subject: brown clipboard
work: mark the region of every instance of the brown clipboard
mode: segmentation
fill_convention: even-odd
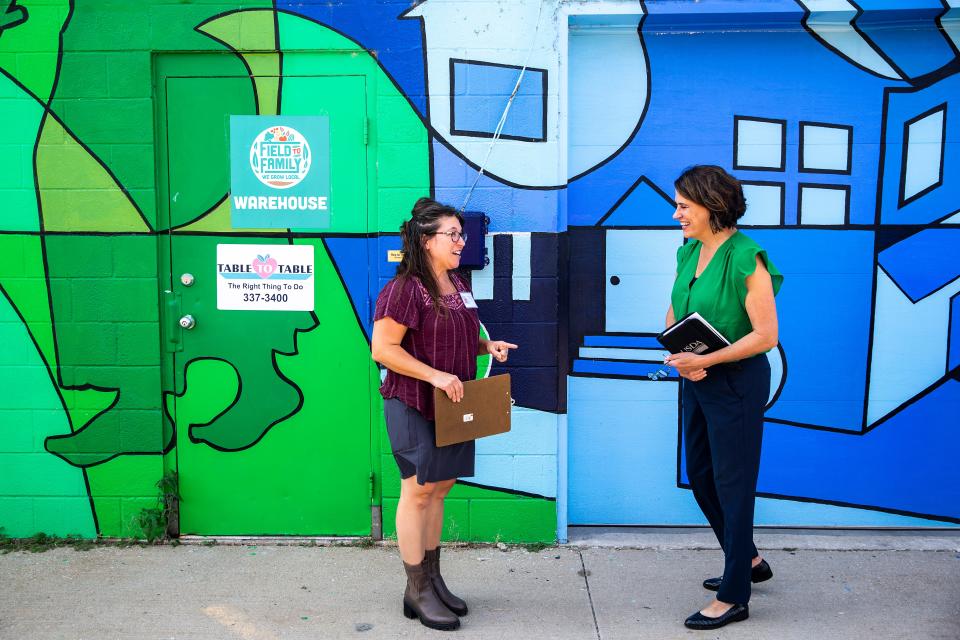
[[[464,396],[458,404],[451,401],[443,390],[435,388],[434,394],[436,437],[436,446],[440,447],[510,431],[512,402],[510,390],[510,374],[502,374],[482,379],[463,382]]]

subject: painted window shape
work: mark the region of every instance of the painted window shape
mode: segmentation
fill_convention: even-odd
[[[781,120],[741,116],[734,116],[734,169],[742,170],[785,171],[786,133],[786,120]]]
[[[850,206],[850,187],[846,185],[814,184],[801,184],[799,186],[799,201],[798,205],[799,223],[803,225],[840,225],[848,223]]]
[[[747,209],[745,215],[739,220],[738,225],[754,225],[769,226],[782,225],[784,218],[784,184],[777,182],[749,181],[741,181],[742,188],[747,202]]]
[[[948,359],[947,370],[950,371],[960,366],[960,292],[951,297],[950,306],[951,310],[950,315],[948,338]]]
[[[451,121],[450,130],[453,135],[492,138],[522,69],[518,66],[466,60],[451,59],[450,78]],[[511,106],[500,135],[504,139],[533,142],[546,142],[548,74],[546,70],[528,67],[524,73],[518,92]]]
[[[944,145],[946,129],[947,105],[944,103],[904,123],[904,144],[900,186],[900,207],[928,193],[942,184],[943,177]]]
[[[852,146],[853,130],[851,126],[824,123],[806,122],[800,122],[800,156],[799,171],[804,172],[810,172],[844,174],[850,174],[852,161]]]

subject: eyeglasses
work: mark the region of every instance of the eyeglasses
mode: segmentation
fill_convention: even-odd
[[[647,374],[647,378],[654,381],[658,381],[666,378],[670,375],[668,371],[664,369],[660,369],[655,372]]]
[[[428,235],[447,235],[454,244],[458,242],[462,239],[465,243],[467,239],[467,233],[454,230],[443,232],[434,232]]]

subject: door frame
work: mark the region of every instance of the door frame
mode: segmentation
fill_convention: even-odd
[[[234,57],[240,54],[265,52],[228,51],[188,52],[166,50],[151,52],[155,168],[154,173],[157,219],[162,222],[157,233],[158,251],[158,275],[160,296],[161,374],[161,404],[165,406],[166,393],[175,393],[176,363],[175,352],[179,346],[177,321],[181,314],[179,302],[174,292],[172,254],[173,233],[168,205],[169,189],[166,80],[177,77],[199,77],[166,72],[165,64],[168,59],[189,57],[204,59],[214,56]],[[376,121],[379,71],[375,62],[348,49],[326,49],[294,52],[285,55],[307,56],[338,65],[337,73],[320,72],[300,77],[359,76],[364,78],[366,111],[365,134],[366,186],[365,191],[367,220],[365,237],[377,237],[379,227],[377,158]],[[380,401],[377,391],[381,382],[376,368],[370,373],[368,383],[367,423],[369,431],[368,467],[370,471],[370,536],[375,539],[382,539],[382,453],[379,425]],[[173,446],[163,454],[163,474],[178,470],[178,454],[174,438]],[[270,237],[322,239],[328,236],[355,234],[330,234],[323,232],[292,232],[288,231]],[[378,282],[376,255],[368,254],[367,284]],[[372,314],[372,301],[368,295],[365,305],[357,304],[357,313]],[[170,530],[173,535],[179,535],[179,522],[171,522]],[[254,79],[252,75],[222,75],[209,77],[233,77]],[[280,83],[286,77],[281,68]]]

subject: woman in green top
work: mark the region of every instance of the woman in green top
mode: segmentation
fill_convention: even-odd
[[[718,166],[693,166],[675,181],[677,208],[673,217],[680,223],[686,243],[677,251],[677,275],[666,320],[667,327],[689,313],[697,312],[730,341],[730,345],[708,354],[682,353],[670,355],[665,361],[682,376],[682,407],[687,473],[694,496],[716,535],[725,555],[724,576],[705,580],[703,586],[718,593],[713,603],[686,619],[687,628],[712,629],[747,618],[751,584],[772,578],[770,566],[760,557],[753,542],[753,517],[762,435],[764,409],[769,396],[771,370],[764,354],[778,344],[778,323],[774,298],[783,280],[763,249],[734,226],[747,208],[740,183]]]

